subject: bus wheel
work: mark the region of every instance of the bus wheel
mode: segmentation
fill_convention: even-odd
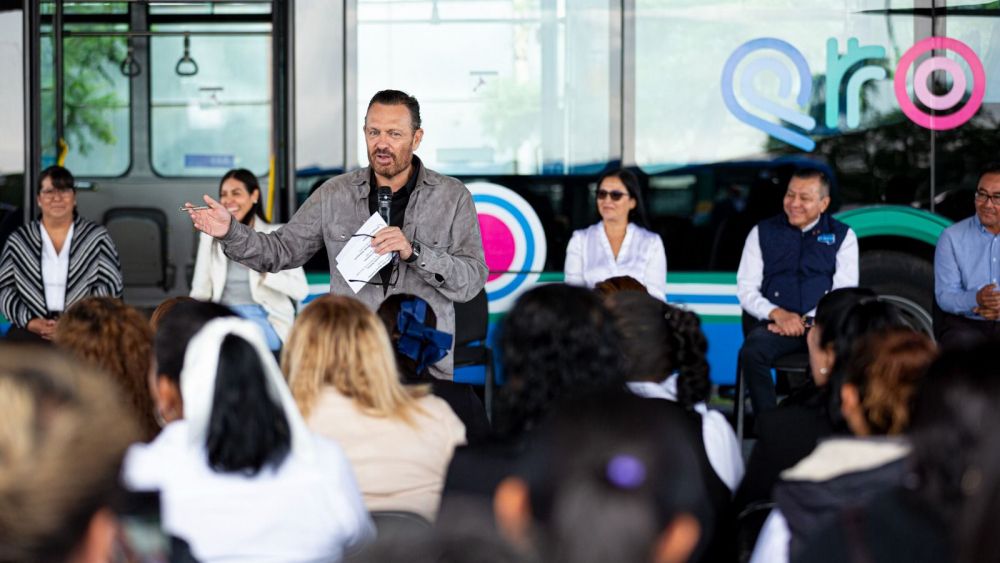
[[[860,286],[871,288],[881,297],[899,307],[908,323],[914,328],[933,337],[932,311],[933,301],[934,272],[932,264],[916,256],[897,251],[875,250],[863,253],[860,259]]]

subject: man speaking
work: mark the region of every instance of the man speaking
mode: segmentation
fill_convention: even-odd
[[[196,228],[220,240],[226,256],[255,270],[273,272],[300,266],[325,244],[330,264],[330,293],[354,296],[374,310],[389,294],[406,293],[424,298],[438,315],[438,329],[455,334],[454,302],[468,302],[484,287],[488,272],[485,261],[476,211],[469,190],[458,180],[427,169],[413,152],[418,148],[423,135],[418,102],[414,97],[397,90],[382,90],[370,100],[362,130],[366,140],[369,166],[330,179],[312,194],[286,225],[271,233],[260,233],[234,220],[227,208],[205,194],[206,210],[189,211]],[[383,189],[383,211],[389,207],[389,225],[376,232],[370,243],[377,254],[398,253],[398,259],[394,259],[355,294],[336,266],[338,254],[361,227],[379,208],[379,187],[391,189],[391,201]],[[431,368],[435,376],[448,379],[453,377],[453,361],[451,353]]]

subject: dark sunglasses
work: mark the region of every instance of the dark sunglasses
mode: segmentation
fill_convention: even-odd
[[[610,191],[602,189],[598,189],[596,196],[598,200],[602,200],[610,197],[612,201],[616,202],[621,200],[628,193],[619,191]]]

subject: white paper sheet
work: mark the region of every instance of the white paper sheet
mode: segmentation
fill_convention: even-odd
[[[357,294],[364,286],[366,281],[370,281],[392,258],[392,252],[381,255],[377,254],[371,244],[373,239],[369,236],[354,236],[350,240],[336,257],[337,269],[348,283],[352,290]],[[387,225],[381,215],[374,213],[359,229],[355,235],[373,235]]]

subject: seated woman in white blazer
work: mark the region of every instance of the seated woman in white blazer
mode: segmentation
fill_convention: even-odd
[[[308,296],[308,284],[302,267],[281,271],[277,273],[257,272],[227,258],[224,254],[220,242],[203,232],[200,237],[190,296],[199,299],[217,302],[229,307],[241,316],[258,324],[264,332],[269,347],[274,351],[278,351],[287,337],[295,317],[295,303]],[[261,232],[269,232],[276,229],[281,225],[268,223],[264,217],[260,201],[261,193],[257,177],[247,169],[234,169],[225,174],[220,183],[219,200],[237,220]]]
[[[567,248],[564,270],[566,283],[593,288],[597,283],[613,277],[629,276],[641,282],[653,296],[665,301],[667,265],[664,245],[659,235],[645,228],[645,214],[638,179],[633,173],[627,170],[619,169],[604,174],[598,181],[597,208],[601,221],[585,229],[574,231]]]

